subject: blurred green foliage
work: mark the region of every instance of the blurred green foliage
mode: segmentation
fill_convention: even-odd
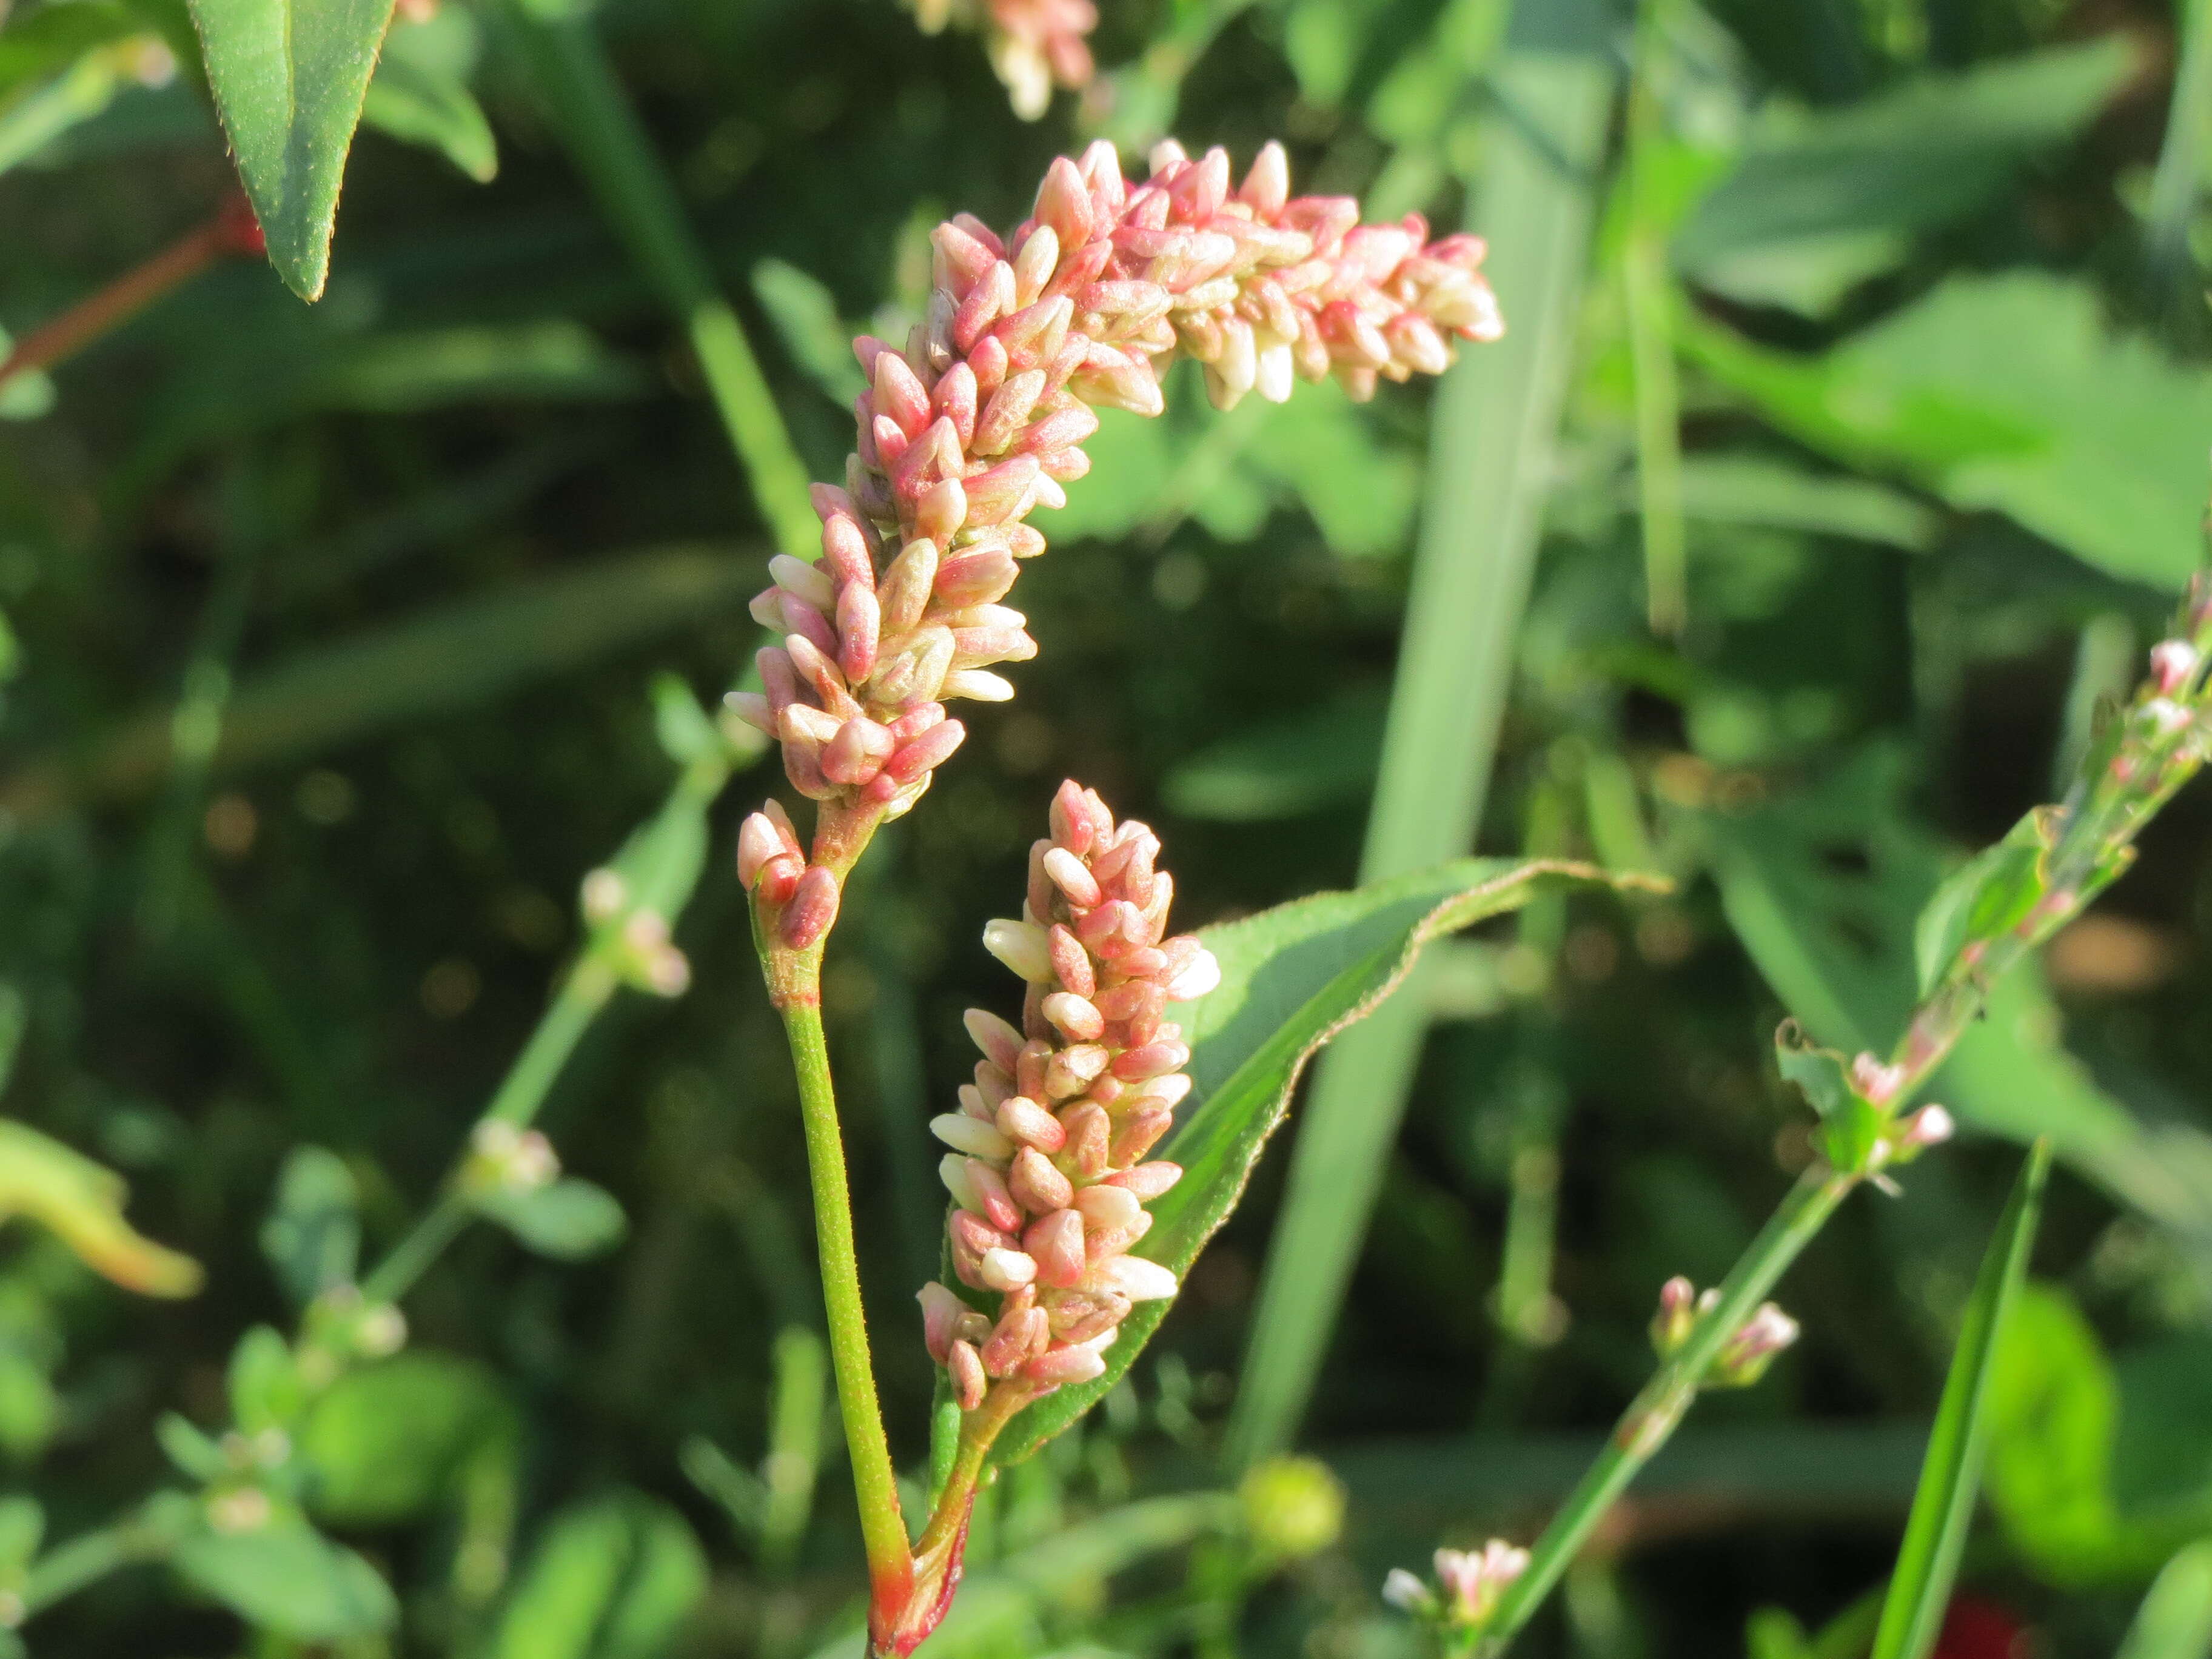
[[[366,75],[381,9],[305,0],[18,0],[0,9],[0,341],[171,246],[240,176],[284,279],[227,262],[51,371],[0,382],[0,1653],[643,1658],[854,1652],[863,1587],[830,1428],[793,1091],[725,863],[734,816],[773,787],[708,713],[753,647],[746,599],[793,496],[763,447],[757,381],[817,477],[839,477],[855,386],[846,340],[919,314],[928,226],[1020,217],[1045,161],[1095,133],[1291,148],[1300,185],[1516,234],[1480,185],[1514,118],[1506,0],[1135,0],[1102,21],[1098,85],[1017,122],[972,36],[923,37],[884,0],[451,0],[393,23],[373,79],[287,101],[272,40]],[[1237,1492],[1218,1456],[1278,1211],[1279,1152],[1151,1344],[1079,1426],[1007,1470],[979,1504],[957,1611],[926,1652],[996,1656],[1410,1653],[1374,1595],[1437,1542],[1527,1534],[1565,1489],[1648,1364],[1644,1328],[1658,1283],[1711,1282],[1809,1153],[1769,1038],[1784,1013],[1846,1050],[1887,1042],[1916,981],[1913,921],[1965,851],[2002,835],[2079,752],[2199,557],[2212,441],[2204,5],[2120,0],[1688,0],[1608,15],[1643,90],[1638,189],[1611,117],[1581,294],[1559,327],[1565,410],[1515,480],[1540,520],[1533,590],[1496,671],[1510,696],[1474,844],[1665,871],[1672,892],[1552,891],[1475,936],[1431,947],[1405,1127],[1381,1172],[1304,1437],[1340,1483],[1264,1464]],[[1989,1364],[1986,1519],[1963,1578],[2040,1652],[2157,1659],[2202,1654],[2212,1529],[2212,823],[2185,795],[2097,911],[2011,983],[1936,1079],[1969,1133],[1853,1206],[1782,1293],[1807,1335],[1759,1389],[1709,1402],[1516,1650],[1583,1659],[1864,1654],[1977,1263],[2019,1155],[2050,1136],[2059,1158],[2035,1275]],[[1111,417],[1026,579],[1040,656],[854,892],[830,994],[866,1277],[902,1467],[921,1478],[931,1377],[910,1302],[937,1204],[923,1121],[965,1073],[960,1010],[1002,989],[975,936],[1019,892],[1021,860],[1064,774],[1161,828],[1192,923],[1217,923],[1355,879],[1415,547],[1457,453],[1431,453],[1432,398]],[[579,954],[635,984],[617,920],[577,897],[598,868],[673,917],[690,988],[555,1002],[563,1048],[532,1051],[566,1174],[481,1206],[404,1301],[347,1299],[429,1206],[468,1125],[493,1096]],[[1639,416],[1638,342],[1671,343],[1687,618],[1654,637],[1639,514],[1668,500]],[[586,55],[604,49],[645,146],[592,173],[590,137],[625,143]],[[638,166],[690,238],[608,216]],[[301,1355],[347,1349],[356,1365],[295,1419]],[[1637,250],[1657,247],[1656,311],[1628,296]]]

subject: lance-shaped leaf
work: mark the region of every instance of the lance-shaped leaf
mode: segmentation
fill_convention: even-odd
[[[1467,859],[1358,890],[1320,894],[1200,933],[1221,966],[1222,983],[1182,1013],[1186,1039],[1192,1047],[1193,1099],[1158,1155],[1184,1166],[1182,1181],[1149,1206],[1154,1224],[1135,1252],[1185,1275],[1206,1241],[1232,1212],[1267,1140],[1286,1115],[1291,1094],[1307,1060],[1337,1033],[1370,1013],[1405,981],[1428,941],[1520,907],[1541,890],[1603,884],[1659,885],[1656,878],[1609,878],[1592,866],[1566,862]],[[1092,1382],[1062,1388],[1017,1416],[998,1444],[997,1462],[1018,1462],[1061,1431],[1119,1382],[1167,1312],[1170,1302],[1138,1304],[1106,1354],[1108,1370]]]
[[[315,300],[323,290],[344,165],[382,39],[392,15],[393,0],[190,0],[210,82],[244,185],[264,233],[270,259],[287,285],[306,300]]]

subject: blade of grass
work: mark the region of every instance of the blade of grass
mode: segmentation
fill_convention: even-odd
[[[711,265],[687,221],[679,197],[589,22],[542,21],[515,3],[497,9],[507,38],[546,106],[556,129],[615,232],[665,307],[687,331],[731,443],[749,477],[756,501],[781,550],[811,561],[818,552],[818,523],[810,504],[808,478],[735,312],[717,286]]]
[[[1407,623],[1362,866],[1363,884],[1388,878],[1464,853],[1479,823],[1511,672],[1515,633],[1528,592],[1589,242],[1595,183],[1613,100],[1605,18],[1594,6],[1523,0],[1496,76],[1501,106],[1491,123],[1477,217],[1492,250],[1489,269],[1510,324],[1506,337],[1450,371],[1437,395],[1424,526],[1409,593]],[[1225,1456],[1243,1468],[1289,1443],[1306,1407],[1407,1100],[1425,1029],[1424,1001],[1395,998],[1325,1054],[1291,1170],[1286,1201],[1273,1238]]]
[[[1678,637],[1687,622],[1687,576],[1680,427],[1680,402],[1671,315],[1674,298],[1667,248],[1667,215],[1656,177],[1656,151],[1665,140],[1664,118],[1655,80],[1665,47],[1669,0],[1642,0],[1638,21],[1633,73],[1628,103],[1628,226],[1621,246],[1620,264],[1632,364],[1639,519],[1644,566],[1648,623],[1655,636]]]
[[[2203,1540],[2181,1549],[2161,1571],[2146,1596],[2116,1659],[2199,1659],[2212,1650],[2212,1539]]]
[[[2025,1278],[2051,1163],[2051,1143],[2040,1139],[2032,1149],[1984,1257],[1959,1337],[1897,1564],[1883,1607],[1872,1659],[1927,1659],[1941,1632],[1978,1493],[1987,1427],[1983,1410],[1991,1365],[2007,1316]]]

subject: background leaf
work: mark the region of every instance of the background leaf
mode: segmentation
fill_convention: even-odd
[[[382,1577],[366,1559],[321,1535],[296,1510],[280,1504],[264,1523],[248,1531],[222,1532],[204,1524],[186,1534],[173,1556],[176,1571],[188,1584],[254,1625],[304,1642],[332,1642],[389,1630],[398,1619],[398,1605]]]
[[[674,1510],[639,1493],[623,1492],[571,1507],[554,1516],[505,1610],[486,1651],[491,1659],[650,1659],[666,1651],[706,1588],[706,1563],[690,1528]]]

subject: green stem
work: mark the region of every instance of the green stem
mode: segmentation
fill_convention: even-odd
[[[904,1607],[913,1586],[914,1568],[874,1381],[856,1255],[845,1158],[817,999],[779,999],[799,1091],[834,1377],[848,1449],[876,1607],[895,1612]]]
[[[163,1559],[173,1542],[168,1534],[135,1516],[70,1540],[43,1555],[30,1569],[21,1592],[21,1616],[26,1619],[125,1567]]]
[[[819,526],[810,503],[809,480],[736,313],[718,288],[710,264],[689,224],[680,198],[591,26],[585,21],[542,21],[517,3],[501,11],[510,38],[549,107],[557,131],[611,225],[659,300],[689,336],[732,448],[750,477],[756,501],[782,551],[811,560],[818,551]]]
[[[520,1126],[528,1124],[538,1113],[562,1070],[611,994],[615,981],[602,963],[588,953],[568,975],[510,1068],[479,1121],[503,1121]],[[473,1212],[450,1182],[430,1210],[425,1212],[362,1283],[362,1296],[370,1302],[392,1302],[405,1295],[465,1226]]]
[[[1723,1345],[1744,1323],[1857,1182],[1857,1176],[1817,1167],[1801,1179],[1723,1282],[1717,1304],[1703,1313],[1680,1350],[1662,1364],[1623,1414],[1607,1445],[1532,1547],[1528,1566],[1505,1592],[1485,1631],[1483,1654],[1500,1653],[1559,1582],[1618,1497],[1672,1434]]]

